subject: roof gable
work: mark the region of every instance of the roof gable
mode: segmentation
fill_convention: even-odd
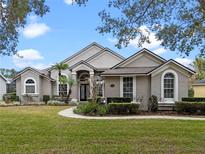
[[[107,48],[105,49],[91,57],[86,60],[86,62],[90,64],[96,68],[99,69],[107,69],[112,67],[117,64],[123,60],[124,60],[124,57],[121,56],[115,53],[114,53],[108,49]]]
[[[24,73],[30,70],[31,71],[38,75],[46,78],[52,81],[55,81],[53,79],[46,75],[42,72],[39,71],[41,70],[37,70],[35,69],[30,67],[26,67],[26,68],[19,72],[13,79],[13,81],[17,79]]]
[[[61,62],[69,64],[69,66],[75,65],[77,63],[81,61],[87,61],[87,62],[92,59],[96,57],[105,51],[105,50],[114,56],[120,59],[120,60],[124,60],[124,57],[108,48],[106,48],[95,42],[94,42],[90,44],[76,53],[64,60]],[[51,68],[48,68],[48,70],[52,70],[52,66]]]
[[[0,77],[6,81],[8,83],[9,82],[0,72]]]
[[[190,73],[191,74],[196,74],[194,73],[196,72],[191,69],[179,63],[172,59],[168,60],[167,62],[160,66],[156,68],[150,72],[149,73],[148,75],[156,73],[158,73],[156,72],[170,64],[174,64],[175,66],[179,67],[184,70]]]
[[[83,55],[87,53],[85,52],[89,52],[89,49],[94,48],[97,50],[99,50],[94,53],[92,50],[93,54],[90,55],[90,57],[102,50],[104,49],[104,47],[95,42],[94,42],[90,44],[79,51],[71,56],[62,61],[64,63],[66,63],[72,60],[72,59],[76,59],[74,58],[81,56],[79,55]],[[86,59],[82,59],[80,60],[84,60]]]
[[[81,61],[77,63],[71,67],[70,66],[70,70],[77,70],[78,68],[82,68],[80,69],[84,68],[90,70],[96,70],[95,67],[94,67],[88,63],[84,61]]]
[[[136,53],[132,55],[123,61],[113,67],[113,68],[124,67],[148,67],[157,66],[162,64],[166,62],[167,61],[163,58],[152,52],[145,48]]]

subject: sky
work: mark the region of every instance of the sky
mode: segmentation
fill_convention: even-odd
[[[47,0],[47,4],[50,8],[50,12],[48,13],[42,18],[32,15],[28,16],[27,24],[24,28],[19,31],[20,37],[19,35],[18,54],[24,58],[20,58],[17,56],[0,56],[0,68],[4,68],[20,70],[28,66],[33,67],[39,69],[43,69],[48,67],[52,65],[65,59],[86,46],[93,42],[97,42],[103,46],[111,49],[125,57],[127,57],[135,53],[144,47],[152,51],[166,59],[173,59],[187,66],[192,63],[197,53],[196,51],[192,52],[192,53],[189,57],[183,58],[175,52],[164,49],[160,44],[161,42],[155,39],[154,32],[150,36],[151,44],[145,44],[140,49],[137,45],[137,39],[130,41],[130,45],[121,49],[115,48],[116,39],[110,34],[101,35],[96,30],[97,26],[101,25],[101,20],[97,13],[106,8],[107,8],[108,0],[89,0],[86,6],[82,6],[72,5],[71,0]],[[142,26],[141,29],[146,29],[146,26]]]

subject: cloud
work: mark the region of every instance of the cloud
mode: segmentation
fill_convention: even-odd
[[[40,53],[40,52],[34,49],[24,49],[26,50],[21,50],[17,52],[17,55],[15,55],[12,57],[14,65],[18,68],[22,68],[21,69],[29,66],[32,67],[36,68],[37,69],[43,69],[48,67],[49,66],[39,61],[44,59],[44,58]]]
[[[166,52],[167,52],[163,47],[159,47],[157,48],[152,50],[152,52],[156,53],[156,54],[160,55]]]
[[[150,50],[159,55],[164,53],[168,51],[164,49],[161,45],[161,41],[157,40],[156,36],[155,38],[155,33],[151,32],[146,26],[141,26],[140,29],[145,36],[149,36],[150,42],[151,43],[146,43],[146,41],[143,45],[142,43],[142,48],[146,48]],[[138,45],[139,37],[135,38],[134,40],[130,40],[129,46],[131,46],[135,48],[139,48]],[[112,43],[117,43],[117,39],[113,38],[108,38],[107,40]]]
[[[184,58],[177,58],[174,60],[188,67],[192,67],[189,65],[193,63],[193,60],[192,59]]]
[[[29,23],[25,28],[21,30],[23,34],[23,36],[30,39],[38,37],[43,35],[50,31],[50,27],[46,24],[45,23],[41,23],[37,22],[38,18],[36,15],[32,15],[34,16],[29,16]]]
[[[38,19],[39,18],[35,15],[31,15],[30,17],[29,15],[29,19],[30,23],[36,23]]]
[[[21,50],[16,53],[18,54],[13,56],[14,59],[27,60],[38,60],[43,59],[43,58],[40,53],[40,52],[34,49],[24,49],[26,50]]]
[[[143,48],[145,48],[149,49],[155,53],[159,55],[164,53],[167,51],[161,46],[161,42],[163,41],[157,40],[157,39],[155,35],[156,34],[152,32],[145,26],[141,26],[143,27],[140,27],[141,32],[142,30],[143,35],[148,36],[149,36],[150,43],[146,43],[146,42],[143,44],[142,45]],[[139,37],[135,39],[130,41],[130,46],[132,46],[136,48],[138,48],[138,43]]]
[[[50,31],[50,28],[44,23],[34,23],[30,24],[24,28],[23,33],[23,35],[27,38],[33,38],[43,35],[49,31]]]
[[[73,1],[71,0],[64,0],[65,3],[69,5],[73,4]]]

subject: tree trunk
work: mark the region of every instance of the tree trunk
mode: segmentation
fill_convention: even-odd
[[[65,103],[67,103],[68,105],[72,91],[72,88],[71,90],[72,86],[70,89],[69,87],[69,91],[65,101]]]

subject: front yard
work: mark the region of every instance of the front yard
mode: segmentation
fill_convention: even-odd
[[[163,120],[89,120],[71,119],[62,117],[57,114],[60,110],[67,108],[68,107],[46,106],[24,106],[20,107],[0,107],[0,153],[59,153],[59,154],[64,153],[133,153],[140,152],[147,153],[151,152],[162,153],[204,153],[205,149],[205,121],[185,121]]]

